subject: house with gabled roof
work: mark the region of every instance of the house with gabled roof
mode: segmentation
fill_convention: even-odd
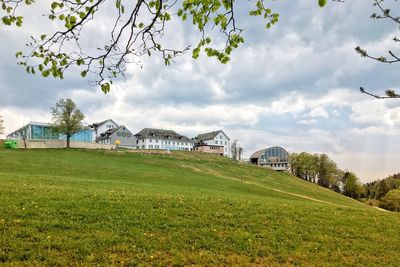
[[[106,132],[107,130],[119,127],[119,126],[116,122],[111,119],[108,119],[103,121],[95,123],[94,123],[88,126],[93,130],[92,139],[95,140],[101,135],[99,134]]]
[[[102,132],[96,140],[97,143],[104,144],[108,144],[115,145],[118,140],[119,142],[119,147],[134,148],[136,148],[137,144],[137,140],[134,134],[131,133],[128,128],[122,125],[117,127],[108,130],[103,133]]]
[[[202,146],[206,145],[213,146],[223,146],[223,155],[231,158],[231,154],[230,139],[222,130],[221,130],[210,132],[199,134],[194,138],[193,139],[197,145],[201,142]]]
[[[174,150],[190,151],[193,149],[194,141],[189,138],[183,135],[179,134],[172,130],[159,129],[149,128],[144,128],[139,132],[135,135],[137,139],[137,149],[151,149]]]

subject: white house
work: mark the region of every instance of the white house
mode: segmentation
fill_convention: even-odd
[[[221,130],[217,130],[219,131],[216,131],[200,134],[196,137],[194,139],[196,143],[201,142],[208,145],[214,145],[223,146],[224,148],[224,156],[231,157],[231,155],[230,138]]]
[[[153,149],[172,150],[191,151],[194,145],[194,141],[185,136],[179,134],[174,131],[161,129],[145,128],[135,135],[137,139],[137,149]]]
[[[93,125],[89,125],[92,129],[92,140],[96,140],[100,135],[108,130],[119,127],[120,126],[111,119],[108,119],[101,122],[91,124]]]

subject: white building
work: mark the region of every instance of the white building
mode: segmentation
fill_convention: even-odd
[[[194,141],[185,136],[179,134],[174,131],[161,129],[145,128],[135,135],[137,139],[137,149],[153,149],[172,150],[191,151],[194,145]]]
[[[200,134],[196,137],[194,139],[196,143],[200,142],[201,140],[204,144],[211,145],[216,145],[223,146],[224,148],[224,156],[231,157],[231,155],[230,138],[221,130],[217,130],[219,131],[216,131]]]
[[[129,129],[122,125],[121,126],[115,127],[108,130],[103,133],[101,133],[99,137],[96,140],[97,143],[104,144],[112,144],[112,145],[116,144],[116,141],[119,141],[119,147],[131,148],[136,149],[137,145],[137,140],[135,136],[129,131]]]
[[[91,125],[90,126],[92,129],[93,130],[92,135],[92,140],[96,140],[100,135],[108,130],[119,127],[120,126],[111,119],[109,119],[98,123],[94,123]]]

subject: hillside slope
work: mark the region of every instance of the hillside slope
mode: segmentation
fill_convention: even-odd
[[[182,152],[157,155],[123,152],[71,150],[0,150],[0,263],[65,265],[73,263],[87,265],[100,264],[135,265],[139,263],[161,265],[205,265],[209,264],[226,265],[291,265],[396,265],[400,260],[398,249],[400,242],[400,215],[377,210],[318,186],[298,179],[288,174],[275,172],[262,168],[234,163],[226,158]]]

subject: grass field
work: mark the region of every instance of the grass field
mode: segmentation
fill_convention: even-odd
[[[260,265],[301,265],[308,266],[317,265],[352,266],[357,265],[398,266],[400,259],[400,214],[381,211],[289,175],[251,166],[237,164],[226,158],[182,152],[163,155],[122,152],[71,150],[10,150],[0,149],[0,263],[8,265],[163,265]]]

